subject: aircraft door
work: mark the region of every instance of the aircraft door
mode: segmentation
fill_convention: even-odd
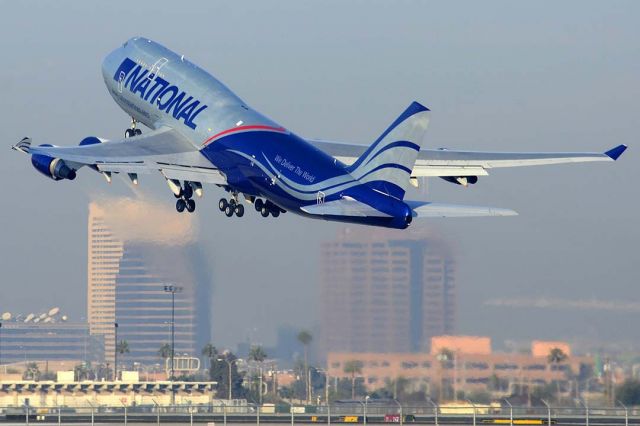
[[[120,71],[118,78],[118,89],[119,93],[122,93],[124,84],[125,76],[125,75],[124,71]]]
[[[156,76],[161,69],[167,62],[168,64],[168,59],[163,57],[159,59],[151,66],[149,73],[147,77],[150,80],[154,80]]]

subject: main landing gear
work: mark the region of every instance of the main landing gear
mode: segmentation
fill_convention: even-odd
[[[269,200],[264,201],[261,199],[256,199],[254,203],[255,208],[261,215],[261,216],[266,218],[270,215],[274,217],[274,218],[278,217],[280,214],[286,212]]]
[[[231,217],[235,214],[238,217],[242,217],[244,214],[244,207],[237,199],[237,193],[232,198],[228,200],[224,198],[220,198],[218,207],[220,211],[224,213],[227,217]]]
[[[177,199],[176,204],[176,210],[181,213],[186,209],[190,213],[194,212],[196,207],[196,202],[192,199],[193,195],[193,189],[191,185],[187,182],[185,182],[183,188],[182,186],[178,195],[174,194]]]
[[[137,129],[137,120],[136,120],[132,117],[131,121],[131,125],[130,128],[126,129],[124,136],[126,138],[128,138],[141,135],[142,133],[141,129]]]
[[[220,199],[218,205],[219,210],[224,213],[228,217],[236,216],[241,218],[245,212],[245,206],[239,201],[238,194],[239,193],[228,190],[231,194],[231,199],[222,198]],[[246,196],[249,201],[253,201],[255,209],[264,217],[272,216],[277,217],[286,211],[275,204],[268,200],[264,200],[250,196]]]

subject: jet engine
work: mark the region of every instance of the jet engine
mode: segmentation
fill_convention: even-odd
[[[479,177],[475,176],[462,176],[458,177],[454,176],[441,176],[441,179],[445,180],[445,181],[459,185],[465,186],[465,187],[471,184],[471,185],[477,183]]]
[[[44,175],[56,181],[64,179],[73,180],[76,176],[76,171],[68,166],[63,160],[44,155],[34,154],[31,159],[34,168]],[[51,145],[40,145],[43,146],[53,146]]]

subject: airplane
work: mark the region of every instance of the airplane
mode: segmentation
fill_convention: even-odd
[[[595,161],[615,161],[626,150],[623,144],[603,153],[507,153],[460,151],[445,149],[423,149],[423,140],[429,121],[430,109],[417,102],[412,102],[370,146],[322,140],[305,139],[253,109],[217,79],[179,54],[147,38],[134,37],[107,55],[102,64],[102,74],[108,90],[114,100],[132,119],[122,139],[112,141],[92,136],[86,137],[76,146],[31,145],[31,138],[24,138],[11,148],[31,156],[33,167],[54,181],[75,179],[77,171],[84,166],[102,174],[109,184],[114,174],[124,175],[136,186],[140,175],[161,173],[176,199],[176,211],[194,212],[196,206],[194,195],[201,198],[204,184],[214,184],[228,192],[229,198],[220,198],[218,208],[228,217],[243,217],[245,210],[241,197],[264,217],[277,217],[286,211],[312,218],[401,229],[405,229],[417,218],[489,216],[509,216],[518,214],[508,209],[445,204],[428,201],[410,201],[404,199],[408,186],[418,186],[420,177],[438,177],[452,183],[465,186],[474,184],[492,168]],[[143,134],[139,127],[140,123],[152,130]]]

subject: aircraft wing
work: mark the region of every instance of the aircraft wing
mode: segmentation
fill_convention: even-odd
[[[626,149],[626,145],[620,145],[604,153],[582,152],[560,152],[556,153],[536,152],[522,153],[466,151],[443,149],[420,149],[411,177],[456,177],[488,175],[488,169],[504,167],[515,167],[598,161],[615,161]],[[368,148],[363,145],[320,140],[308,140],[312,145],[341,161],[347,164],[351,164]]]
[[[78,146],[57,147],[51,146],[32,146],[26,138],[13,148],[31,155],[43,155],[63,160],[68,166],[76,170],[83,166],[88,166],[101,172],[112,173],[148,174],[156,172],[160,172],[168,179],[206,183],[225,184],[227,179],[201,154],[197,148],[178,132],[170,128],[161,128],[138,136],[116,141],[109,141]],[[92,138],[97,142],[97,138]]]

